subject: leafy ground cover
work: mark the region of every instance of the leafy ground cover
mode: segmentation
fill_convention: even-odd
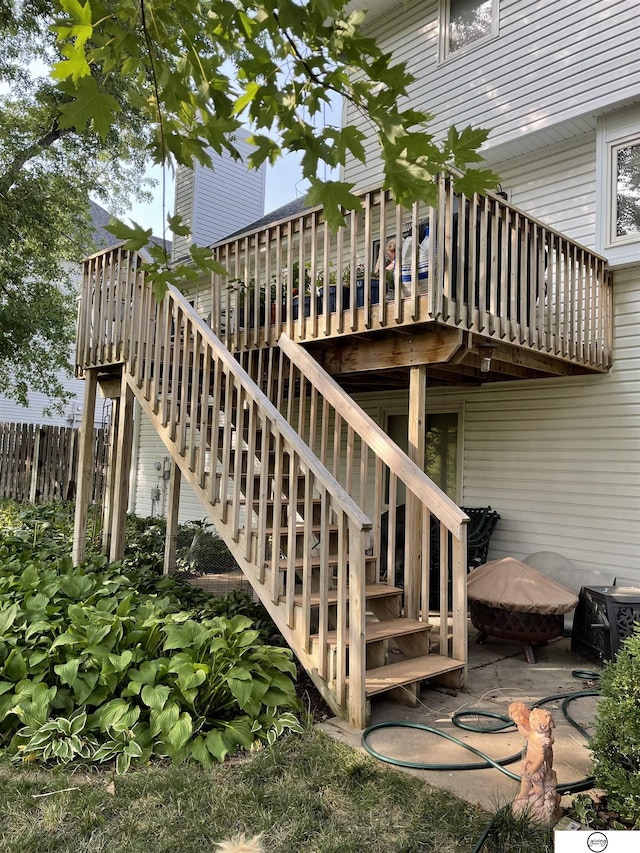
[[[284,730],[301,728],[293,712],[299,706],[293,680],[296,670],[290,650],[267,644],[246,615],[215,615],[204,605],[197,611],[186,610],[173,579],[149,578],[149,566],[137,567],[134,561],[110,564],[97,554],[75,568],[62,540],[38,534],[27,526],[3,527],[0,540],[0,750],[15,760],[66,763],[71,761],[114,762],[118,772],[125,772],[133,761],[145,762],[155,755],[180,762],[190,758],[206,766],[238,751],[274,741]]]
[[[260,607],[241,594],[217,601],[175,577],[161,579],[151,543],[158,536],[137,523],[125,562],[110,567],[96,553],[77,571],[68,561],[71,521],[61,508],[0,507],[0,704],[0,850],[9,853],[212,850],[215,843],[239,832],[262,833],[268,853],[383,853],[472,851],[490,817],[484,811],[332,740],[310,725],[327,714],[308,678],[296,683],[297,699],[290,688],[293,663],[285,649],[264,643],[274,640],[273,625]],[[482,850],[546,853],[553,848],[549,833],[513,819],[508,809],[498,814]],[[250,678],[239,677],[216,697],[217,716],[208,717],[196,695],[202,684],[190,683],[195,673],[204,672],[206,685],[220,652],[230,668],[248,665]],[[214,750],[208,749],[205,725],[228,733],[229,712],[240,733],[225,743],[218,733]],[[280,733],[264,699],[271,690],[279,692]],[[150,653],[143,661],[137,658],[139,647]],[[72,762],[60,766],[70,749]],[[299,725],[291,716],[297,703]]]

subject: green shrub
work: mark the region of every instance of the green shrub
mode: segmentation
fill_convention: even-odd
[[[178,761],[193,759],[207,766],[242,748],[271,742],[286,729],[301,729],[292,711],[298,707],[293,682],[295,667],[289,650],[264,644],[249,618],[241,613],[200,618],[186,609],[175,580],[158,578],[155,589],[150,580],[154,573],[94,556],[79,567],[73,567],[69,555],[61,556],[58,541],[49,546],[45,538],[29,536],[11,528],[0,531],[0,750],[20,761],[115,761],[118,772],[126,770],[132,761],[144,761],[155,755]]]
[[[602,699],[598,706],[594,736],[590,743],[594,759],[594,774],[597,785],[606,791],[608,806],[619,813],[622,818],[633,823],[636,828],[640,828],[640,625],[636,625],[634,633],[624,641],[614,661],[607,664],[603,671],[601,683]]]

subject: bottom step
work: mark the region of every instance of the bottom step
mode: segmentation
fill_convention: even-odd
[[[407,684],[435,677],[442,674],[464,668],[466,664],[462,661],[435,654],[429,654],[386,665],[365,672],[365,692],[367,697],[382,693]]]

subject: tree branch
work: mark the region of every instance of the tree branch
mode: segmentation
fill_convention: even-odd
[[[3,174],[0,178],[0,195],[6,196],[18,178],[21,171],[28,162],[53,145],[61,138],[72,132],[73,128],[60,128],[55,121],[53,127],[32,144],[16,155]]]

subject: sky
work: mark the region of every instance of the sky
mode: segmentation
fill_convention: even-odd
[[[265,202],[265,214],[305,194],[307,184],[302,178],[299,154],[289,154],[280,158],[275,165],[267,167]],[[148,170],[148,176],[158,181],[153,191],[154,201],[150,204],[134,204],[128,213],[120,217],[126,220],[131,219],[146,228],[152,227],[154,235],[162,236],[163,227],[162,200],[161,167],[156,166]],[[339,127],[341,123],[341,100],[335,96],[323,111],[323,122]],[[168,213],[173,214],[174,200],[174,183],[171,171],[167,169],[166,178],[166,204]]]
[[[298,156],[288,155],[279,160],[275,165],[267,168],[265,199],[265,213],[269,212],[305,193],[306,183],[302,178]],[[153,190],[154,200],[151,204],[135,203],[128,212],[120,217],[125,220],[131,219],[145,228],[152,227],[154,235],[161,236],[163,225],[162,204],[161,167],[155,166],[148,170],[148,176],[157,182]],[[166,172],[166,206],[169,213],[173,214],[174,200],[174,181],[170,170]]]

